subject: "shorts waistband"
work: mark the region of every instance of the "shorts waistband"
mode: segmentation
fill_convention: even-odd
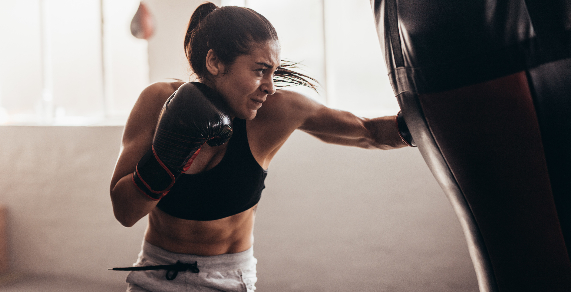
[[[188,254],[174,253],[151,244],[146,241],[143,241],[142,248],[142,252],[147,259],[151,260],[157,264],[164,265],[174,264],[178,261],[185,263],[196,263],[201,272],[227,270],[233,270],[249,266],[252,261],[256,261],[253,255],[253,247],[251,247],[247,250],[239,253],[226,254],[211,256],[204,256]]]

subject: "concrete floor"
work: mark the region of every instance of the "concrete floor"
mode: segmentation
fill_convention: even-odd
[[[463,285],[448,285],[440,286],[438,289],[430,288],[431,284],[421,285],[417,283],[406,281],[400,281],[403,279],[393,279],[387,282],[391,283],[373,283],[373,280],[364,281],[354,280],[353,286],[356,290],[347,290],[336,285],[335,281],[323,282],[311,285],[305,284],[303,280],[297,279],[265,281],[263,279],[257,283],[257,291],[267,291],[272,292],[276,291],[301,292],[311,291],[312,292],[327,292],[336,291],[343,292],[347,291],[380,292],[410,292],[414,291],[463,292],[475,292],[479,290],[469,281]],[[122,283],[118,283],[112,284],[68,277],[56,277],[45,275],[12,274],[0,276],[0,291],[5,292],[119,292],[126,292],[126,284]]]
[[[0,276],[0,291],[5,292],[72,292],[122,292],[126,291],[126,284],[113,284],[96,282],[82,279],[58,277],[57,278],[47,275],[38,275],[16,274],[15,273]]]
[[[263,291],[272,292],[276,291],[301,292],[344,292],[348,291],[379,292],[411,292],[415,291],[432,292],[475,292],[479,290],[470,279],[460,280],[454,280],[450,279],[449,283],[421,283],[393,276],[383,280],[357,278],[351,280],[344,276],[342,282],[349,281],[354,289],[348,290],[346,285],[339,285],[339,279],[320,280],[318,283],[308,284],[308,280],[289,276],[279,279],[259,279],[257,285],[257,291]],[[0,291],[7,292],[126,292],[126,283],[105,283],[71,277],[18,274],[10,274],[0,275]],[[316,277],[305,268],[304,278]]]

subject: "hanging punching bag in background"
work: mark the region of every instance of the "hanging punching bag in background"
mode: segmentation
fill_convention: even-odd
[[[378,34],[392,85],[407,124],[426,162],[451,202],[464,230],[481,291],[571,291],[571,262],[569,257],[571,245],[571,6],[568,0],[473,0],[469,1],[447,0],[371,0],[376,20]]]
[[[148,40],[154,33],[155,25],[154,20],[146,4],[142,2],[140,2],[139,6],[131,22],[130,27],[131,34],[135,37],[139,39],[143,39]]]

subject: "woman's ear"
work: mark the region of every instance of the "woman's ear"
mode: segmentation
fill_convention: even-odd
[[[215,52],[211,49],[210,49],[207,54],[206,59],[206,68],[211,75],[216,76],[224,72],[224,65],[217,56]]]

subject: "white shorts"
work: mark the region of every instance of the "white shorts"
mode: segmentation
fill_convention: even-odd
[[[184,291],[218,291],[241,292],[251,292],[255,290],[257,261],[253,254],[253,248],[239,253],[210,256],[202,256],[173,253],[143,241],[142,248],[137,261],[134,266],[138,267],[143,266],[172,265],[179,261],[185,264],[197,263],[198,273],[189,270],[176,273],[174,279],[167,280],[167,269],[135,271],[131,271],[127,277],[126,281],[129,285],[127,291],[177,292]],[[174,275],[171,270],[170,279]]]

